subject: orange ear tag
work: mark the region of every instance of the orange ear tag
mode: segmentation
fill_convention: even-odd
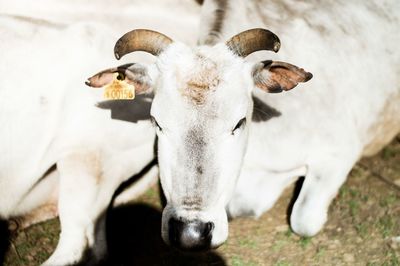
[[[104,87],[104,98],[111,100],[131,100],[135,98],[135,86],[125,81],[125,77],[123,74],[119,73],[114,73],[113,76],[113,81]]]

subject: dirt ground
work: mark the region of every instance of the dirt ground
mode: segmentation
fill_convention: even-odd
[[[107,224],[109,249],[109,259],[105,265],[227,265],[238,266],[273,265],[278,266],[301,265],[400,265],[400,190],[382,181],[382,176],[400,185],[400,135],[391,144],[375,157],[362,160],[352,171],[348,180],[330,207],[329,220],[321,233],[312,238],[302,238],[291,232],[288,223],[288,210],[295,190],[294,186],[286,190],[276,205],[259,219],[245,218],[236,219],[230,222],[230,232],[228,241],[216,251],[203,254],[184,254],[170,249],[164,245],[160,237],[161,205],[158,187],[153,187],[144,195],[130,205],[110,211]],[[4,261],[4,265],[37,265],[44,261],[52,252],[58,240],[59,228],[58,220],[54,219],[31,227],[26,230],[8,233],[4,230],[0,230],[3,235],[0,239],[6,240],[0,246],[0,263],[2,250],[6,250]]]

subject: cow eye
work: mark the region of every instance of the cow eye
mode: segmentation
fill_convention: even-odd
[[[232,131],[232,136],[235,132],[235,131],[245,126],[246,122],[246,118],[241,118],[243,119],[240,119],[238,123],[236,125]]]
[[[161,132],[162,130],[162,129],[156,120],[152,115],[151,117],[151,121]]]
[[[125,78],[124,74],[119,72],[116,78],[117,78],[117,80],[121,81],[125,79]]]

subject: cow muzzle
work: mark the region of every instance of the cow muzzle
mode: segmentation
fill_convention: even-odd
[[[198,220],[186,222],[181,221],[174,218],[170,218],[168,224],[169,239],[170,245],[184,251],[197,251],[208,250],[211,246],[212,234],[214,227],[214,223],[210,222],[203,222]]]
[[[205,251],[217,248],[225,242],[228,236],[228,223],[226,211],[223,207],[217,208],[204,208],[200,210],[188,210],[183,206],[176,207],[171,204],[167,204],[163,211],[162,218],[161,234],[162,238],[166,244],[182,251],[196,252],[197,251]]]

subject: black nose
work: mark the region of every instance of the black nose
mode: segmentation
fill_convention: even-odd
[[[206,250],[210,248],[211,241],[212,237],[212,232],[214,228],[214,223],[210,222],[205,223],[200,221],[196,221],[184,222],[171,218],[169,221],[169,239],[171,245],[178,248],[182,250],[191,251],[195,251]]]

